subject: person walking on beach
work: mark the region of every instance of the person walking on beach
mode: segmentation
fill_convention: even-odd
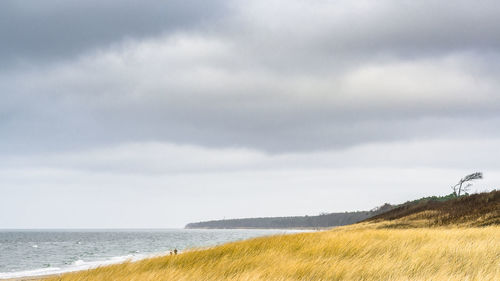
[[[177,255],[178,251],[177,249],[174,249],[174,254]]]

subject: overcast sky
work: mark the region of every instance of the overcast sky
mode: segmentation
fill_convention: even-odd
[[[180,0],[107,1],[45,0],[2,0],[0,10],[0,228],[83,228],[182,227],[189,222],[213,219],[262,216],[314,215],[323,212],[367,210],[387,202],[398,203],[424,196],[449,194],[455,182],[468,173],[483,171],[485,179],[475,183],[471,191],[485,191],[500,187],[500,4],[496,1],[432,1],[220,0],[208,1]]]

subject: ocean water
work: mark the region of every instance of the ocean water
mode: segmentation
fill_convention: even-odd
[[[88,269],[103,265],[123,262],[127,260],[138,260],[152,256],[165,254],[174,249],[182,250],[191,248],[212,246],[231,241],[246,239],[254,237],[295,232],[291,230],[202,230],[167,229],[163,230],[49,230],[45,231],[25,230],[0,230],[0,279],[51,274]]]

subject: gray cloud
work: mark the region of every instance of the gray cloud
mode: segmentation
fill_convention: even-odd
[[[39,1],[23,1],[7,0],[0,3],[0,57],[3,63],[16,62],[33,63],[33,61],[51,62],[80,54],[92,49],[96,49],[126,39],[139,39],[164,33],[190,29],[202,25],[207,21],[213,21],[224,14],[225,9],[222,1],[162,1],[157,0],[137,1],[128,0],[124,1],[63,1],[59,0]]]
[[[472,8],[469,1],[456,1],[452,4],[439,1],[379,1],[375,3],[368,1],[358,1],[354,3],[347,1],[293,1],[285,2],[277,0],[268,2],[254,1],[250,3],[240,0],[239,12],[231,19],[238,23],[233,25],[231,36],[236,36],[245,43],[248,51],[269,65],[297,70],[312,67],[316,72],[340,65],[347,68],[354,62],[364,62],[375,59],[385,60],[392,57],[401,57],[407,59],[413,59],[421,57],[434,57],[455,52],[470,51],[484,53],[491,52],[496,53],[500,42],[500,33],[496,27],[499,23],[497,15],[500,9],[500,5],[494,1],[484,1]]]
[[[498,56],[497,5],[491,1],[471,9],[465,1],[447,5],[436,1],[402,2],[385,1],[375,4],[369,2],[247,1],[237,1],[206,7],[194,3],[154,2],[136,7],[134,2],[98,4],[91,2],[68,4],[56,2],[26,6],[6,1],[11,20],[29,22],[18,26],[29,28],[37,18],[48,22],[39,28],[58,35],[58,26],[74,26],[78,32],[64,31],[67,35],[54,50],[63,55],[75,45],[80,56],[55,63],[13,67],[0,73],[4,104],[0,105],[3,153],[25,151],[72,149],[124,142],[163,141],[220,147],[230,146],[254,148],[271,152],[301,151],[339,148],[369,142],[379,142],[422,137],[459,137],[465,127],[469,134],[496,138],[500,105],[498,76],[500,72],[500,60]],[[20,54],[35,45],[24,42],[21,37],[12,40]],[[30,36],[27,32],[3,32],[11,36],[25,35],[34,40],[51,42]],[[53,48],[32,48],[30,52],[44,56],[44,51]],[[68,20],[75,13],[75,22]],[[3,55],[15,56],[4,50]],[[94,7],[100,8],[94,16]]]
[[[495,90],[498,86],[496,81],[470,73],[462,67],[476,64],[475,58],[467,56],[440,61],[404,62],[368,65],[344,74],[321,77],[290,75],[282,77],[280,73],[243,68],[232,71],[225,66],[212,66],[212,56],[232,57],[230,53],[215,51],[200,59],[208,62],[192,64],[190,54],[183,57],[182,53],[187,47],[178,48],[174,42],[173,52],[162,54],[163,44],[145,44],[125,53],[112,52],[97,55],[69,65],[30,75],[23,73],[21,78],[11,78],[10,81],[30,80],[27,85],[18,84],[10,98],[10,117],[3,125],[5,134],[2,139],[4,151],[39,149],[66,149],[128,141],[161,140],[210,146],[245,146],[275,152],[337,148],[368,142],[420,137],[458,136],[466,129],[468,134],[495,138],[499,121],[495,114],[500,106]],[[178,64],[171,69],[160,66]],[[123,64],[123,56],[127,56],[127,64]],[[200,49],[207,51],[208,47],[202,45]],[[21,101],[31,101],[28,106]]]

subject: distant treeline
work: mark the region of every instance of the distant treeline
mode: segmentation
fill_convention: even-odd
[[[251,218],[233,219],[217,220],[192,223],[187,224],[186,228],[224,229],[235,228],[275,228],[320,228],[346,225],[355,223],[369,218],[392,209],[394,206],[386,204],[371,211],[362,211],[338,213],[331,213],[314,216],[277,217]]]

